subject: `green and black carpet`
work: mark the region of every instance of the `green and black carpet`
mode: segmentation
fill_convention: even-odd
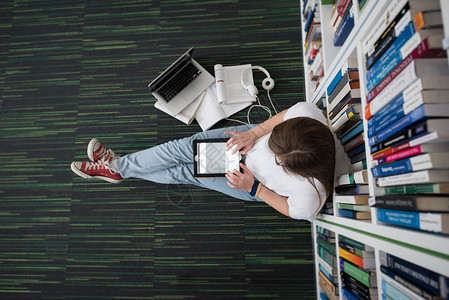
[[[167,186],[139,180],[127,180],[119,185],[84,180],[71,172],[70,163],[74,160],[86,160],[86,145],[95,136],[119,155],[137,151],[170,140],[187,136],[201,130],[197,124],[185,125],[155,109],[154,101],[146,88],[149,82],[190,47],[195,47],[195,58],[212,73],[214,64],[236,65],[249,63],[265,67],[277,83],[271,94],[278,111],[304,100],[299,1],[262,1],[254,0],[212,1],[174,0],[146,1],[142,0],[98,1],[2,0],[0,6],[0,89],[0,295],[1,299],[51,298],[58,299],[103,298],[116,299],[265,299],[315,299],[315,285],[310,223],[286,218],[264,204],[244,202],[210,191],[188,186]],[[254,112],[251,117],[254,124],[267,118],[266,112]],[[246,121],[246,110],[233,117]],[[236,125],[223,120],[214,127]],[[254,73],[259,86],[263,74]],[[268,104],[265,94],[261,92],[262,103]]]

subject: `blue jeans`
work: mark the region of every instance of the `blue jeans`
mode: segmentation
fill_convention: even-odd
[[[223,138],[230,138],[231,136],[222,132],[227,131],[233,131],[240,132],[249,130],[256,125],[243,125],[241,126],[217,129],[198,133],[190,137],[172,141],[141,151],[118,158],[117,163],[117,169],[123,178],[139,178],[158,183],[169,184],[189,184],[214,190],[239,199],[250,201],[262,201],[261,199],[252,196],[246,191],[231,188],[227,183],[226,177],[216,178],[194,178],[193,155],[193,140],[198,139]]]

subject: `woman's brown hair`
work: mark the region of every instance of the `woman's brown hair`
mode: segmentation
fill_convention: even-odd
[[[307,117],[296,117],[298,118],[289,119],[281,123],[274,128],[269,139],[268,144],[269,148],[275,155],[278,163],[288,173],[295,174],[307,179],[310,182],[317,192],[322,204],[322,200],[313,179],[318,180],[325,188],[327,197],[331,196],[333,191],[335,164],[335,147],[333,135],[328,127],[322,123],[314,119]]]

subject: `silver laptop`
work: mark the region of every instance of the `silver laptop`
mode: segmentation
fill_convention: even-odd
[[[178,59],[155,79],[148,86],[153,96],[158,100],[163,102],[170,114],[175,115],[179,113],[190,104],[204,91],[214,82],[214,77],[192,58],[192,53],[194,48],[190,48],[187,52]]]

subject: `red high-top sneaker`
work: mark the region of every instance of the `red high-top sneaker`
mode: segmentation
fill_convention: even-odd
[[[112,158],[116,158],[116,156],[111,149],[108,149],[101,144],[102,143],[95,138],[89,142],[87,149],[87,155],[90,160],[94,162],[96,162],[102,160],[107,161],[111,159]]]
[[[72,171],[76,174],[83,178],[89,179],[90,178],[95,178],[104,180],[111,183],[120,183],[123,179],[120,174],[110,169],[109,161],[100,161],[96,162],[72,162],[71,167]]]

